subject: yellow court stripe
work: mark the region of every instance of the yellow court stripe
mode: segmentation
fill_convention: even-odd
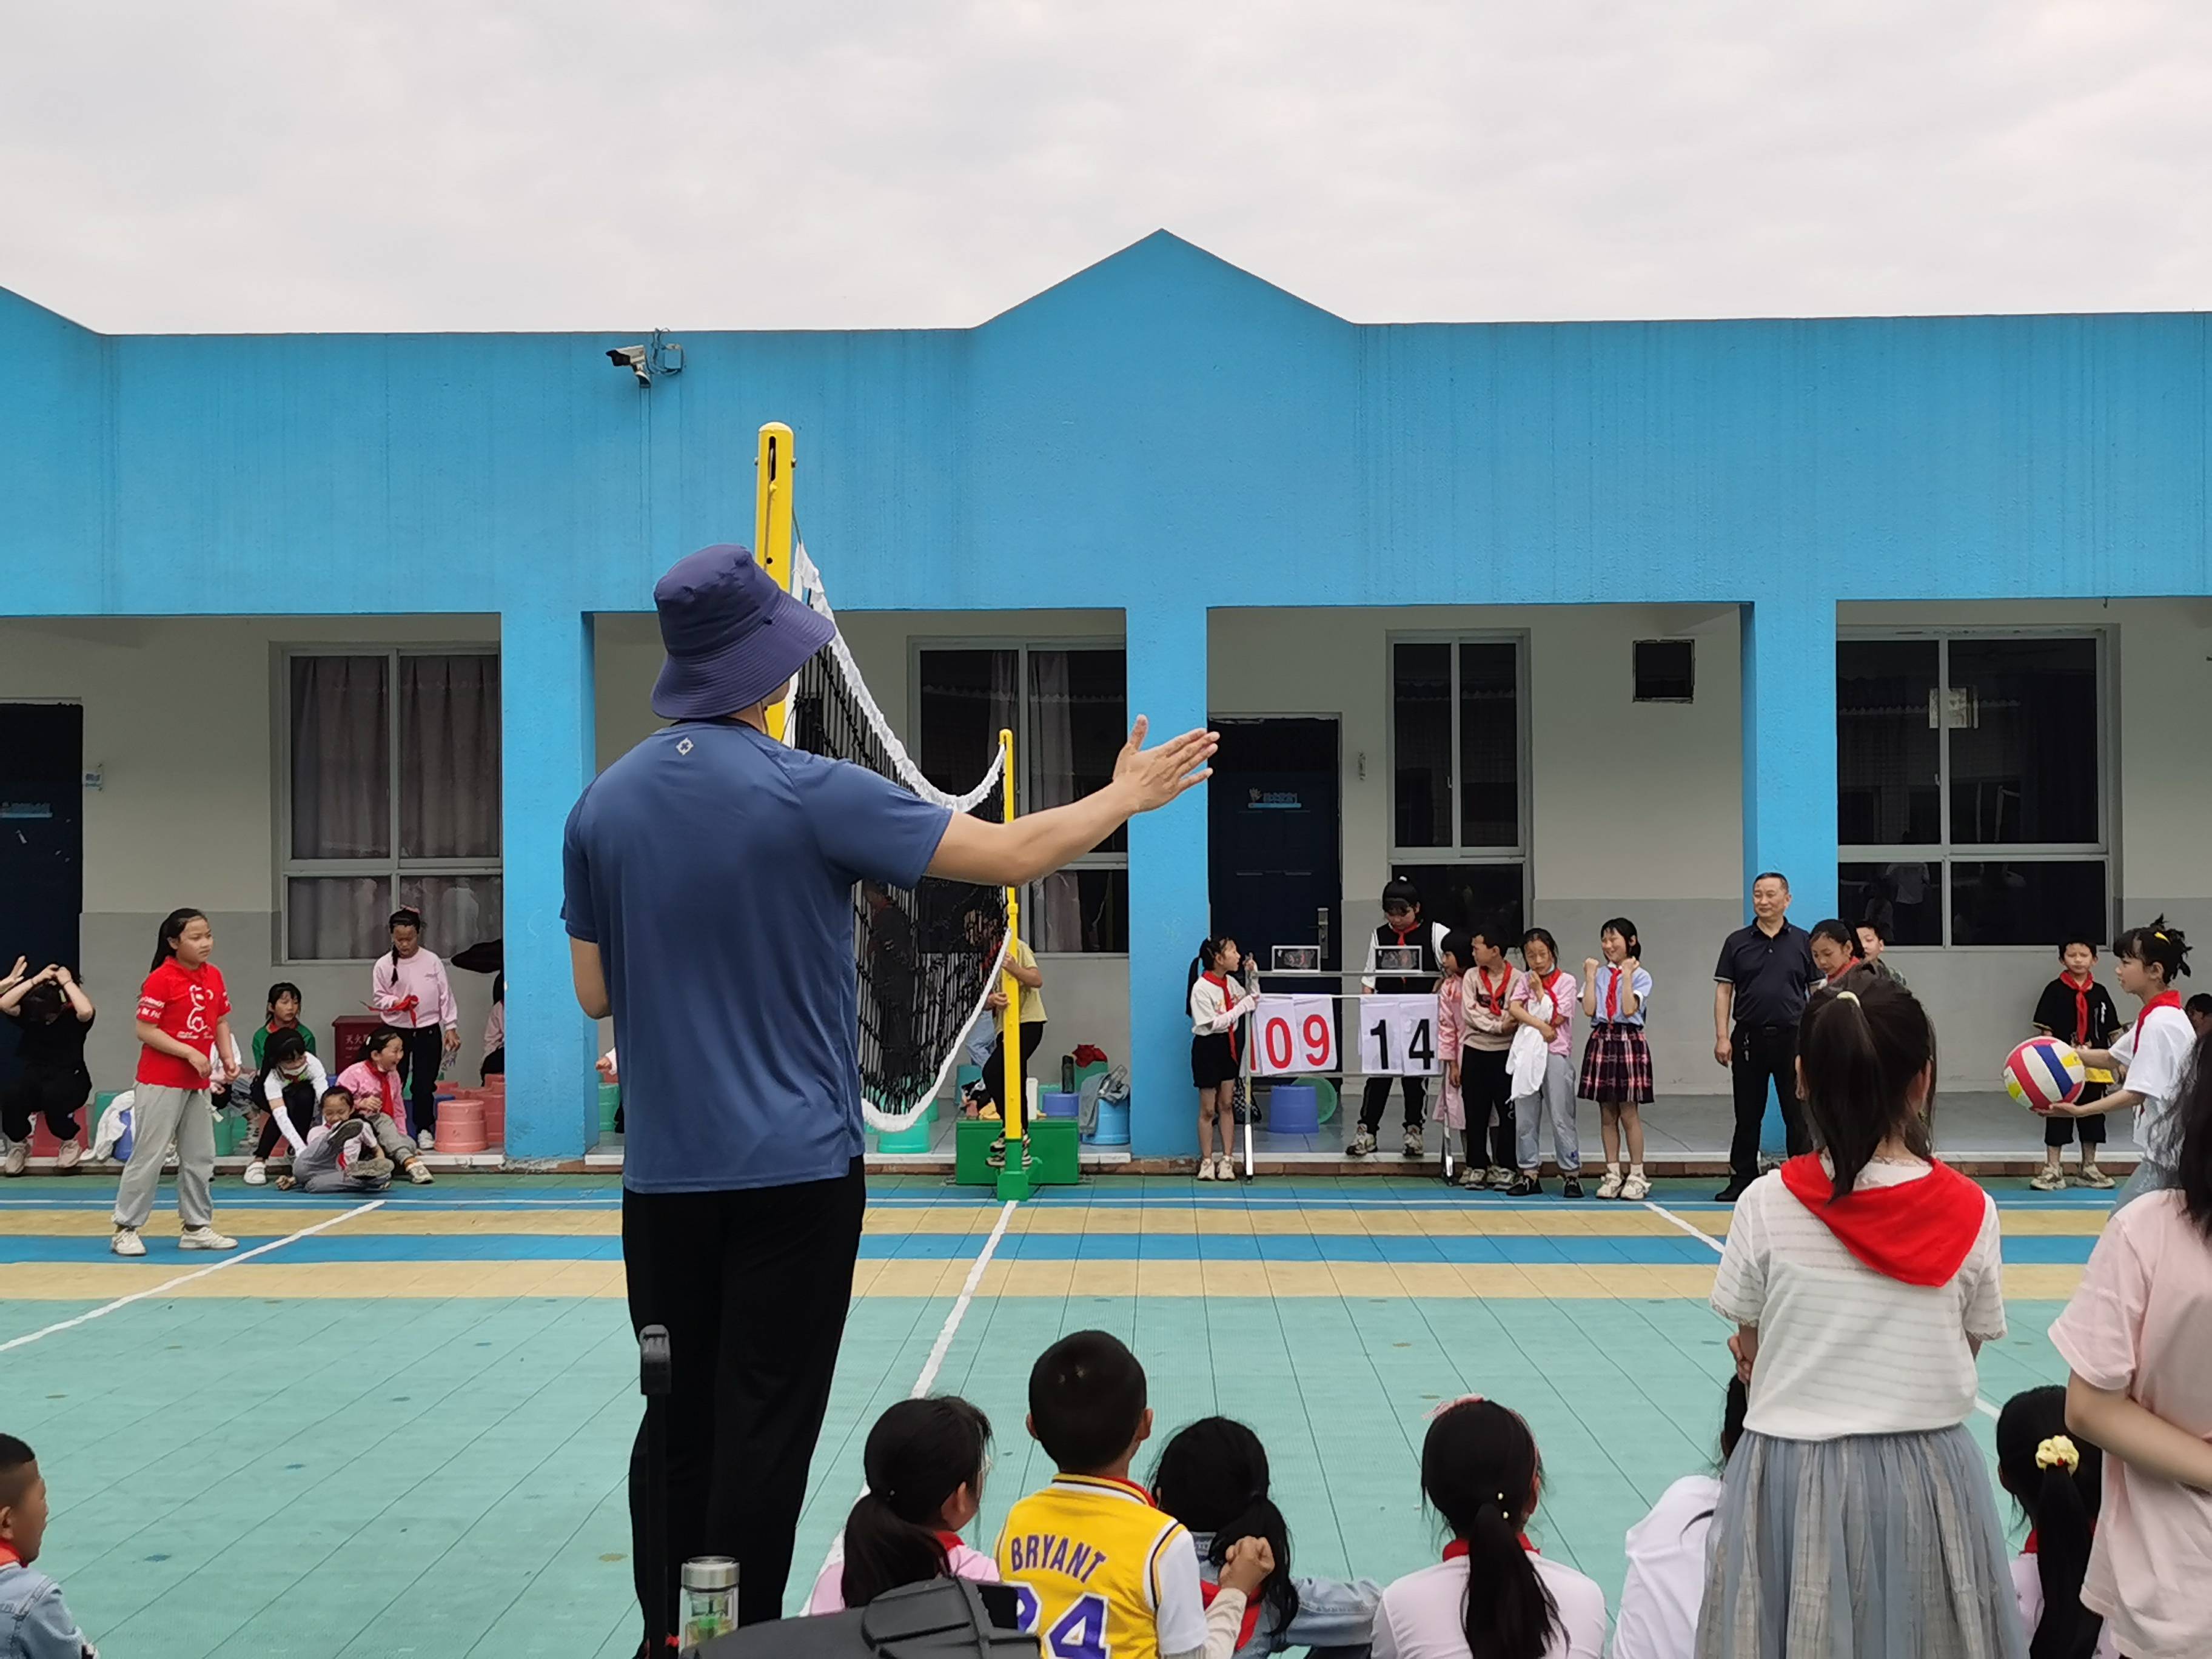
[[[469,1237],[501,1234],[539,1237],[617,1237],[621,1229],[619,1213],[603,1210],[410,1210],[387,1206],[349,1224],[348,1235],[375,1234],[412,1237]],[[222,1209],[218,1203],[216,1222],[226,1232],[241,1238],[280,1237],[348,1212],[314,1206]],[[106,1237],[113,1226],[108,1212],[76,1211],[0,1211],[0,1237]],[[143,1231],[147,1237],[174,1237],[179,1229],[176,1216],[173,1212],[155,1213]]]
[[[2100,1237],[2111,1212],[2101,1209],[2000,1209],[2001,1232],[2006,1236],[2029,1237]]]

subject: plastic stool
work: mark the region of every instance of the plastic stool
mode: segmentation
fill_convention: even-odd
[[[1040,1115],[1044,1118],[1073,1120],[1079,1115],[1079,1097],[1073,1093],[1054,1091],[1042,1093],[1040,1098]]]
[[[1268,1090],[1266,1127],[1273,1133],[1292,1134],[1317,1134],[1320,1123],[1317,1091],[1312,1085],[1277,1084]]]
[[[1097,1120],[1094,1133],[1083,1138],[1087,1144],[1100,1146],[1122,1146],[1129,1145],[1129,1108],[1127,1101],[1115,1102],[1101,1097],[1097,1103]]]
[[[930,1152],[933,1127],[928,1115],[925,1113],[905,1128],[894,1131],[876,1130],[876,1151],[880,1153],[921,1153]]]

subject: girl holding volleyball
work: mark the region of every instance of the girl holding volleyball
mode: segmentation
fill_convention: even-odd
[[[2189,975],[2189,946],[2182,932],[2160,916],[2147,926],[2127,930],[2115,941],[2116,975],[2122,989],[2142,1003],[2136,1022],[2108,1048],[2080,1049],[2084,1066],[2100,1069],[2125,1068],[2121,1086],[2094,1100],[2083,1098],[2052,1106],[2051,1113],[2085,1117],[2132,1106],[2136,1111],[2136,1137],[2141,1154],[2137,1167],[2115,1200],[2116,1211],[2148,1193],[2176,1186],[2179,1153],[2175,1101],[2195,1043],[2195,1032],[2183,1010],[2178,980]]]

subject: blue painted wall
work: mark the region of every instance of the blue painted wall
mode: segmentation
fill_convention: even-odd
[[[1692,600],[1745,605],[1746,861],[1791,866],[1812,914],[1833,902],[1833,619],[1839,600],[2183,595],[2210,592],[2207,318],[2179,315],[1576,325],[1352,325],[1161,233],[972,331],[805,334],[680,331],[687,368],[644,392],[601,355],[628,335],[102,337],[0,291],[0,615],[168,615],[282,580],[300,611],[497,611],[510,669],[506,793],[514,1149],[552,1157],[583,1144],[589,1035],[568,1007],[556,867],[560,818],[589,774],[589,612],[647,609],[653,577],[681,554],[750,526],[753,433],[769,418],[797,428],[801,522],[841,605],[853,609],[1118,607],[1127,611],[1132,705],[1174,726],[1203,714],[1208,606]],[[1191,801],[1132,835],[1131,994],[1138,1012],[1178,1007],[1189,940],[1204,931],[1204,812]],[[1188,1146],[1180,1024],[1135,1020],[1139,1152]]]

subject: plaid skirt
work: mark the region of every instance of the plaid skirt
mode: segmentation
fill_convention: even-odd
[[[1586,1045],[1577,1090],[1577,1097],[1597,1102],[1648,1103],[1654,1100],[1653,1067],[1648,1042],[1641,1025],[1599,1022],[1593,1025]]]

